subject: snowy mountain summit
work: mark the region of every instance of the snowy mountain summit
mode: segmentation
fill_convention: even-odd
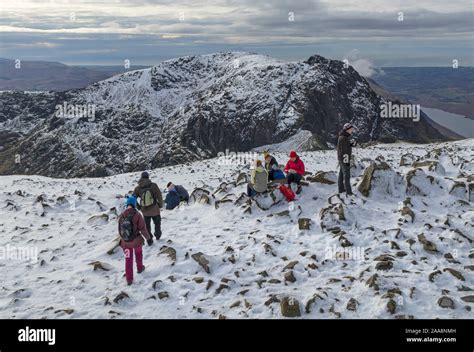
[[[0,166],[0,174],[34,174],[57,177],[103,176],[199,160],[216,156],[227,149],[234,152],[248,151],[259,146],[284,142],[301,132],[310,131],[309,140],[303,144],[311,150],[326,149],[334,143],[336,135],[344,122],[350,121],[357,127],[356,136],[359,142],[404,140],[414,142],[440,141],[447,139],[430,125],[422,112],[420,120],[381,118],[380,107],[387,99],[376,94],[367,81],[350,66],[315,55],[304,61],[284,62],[266,56],[242,52],[189,56],[165,61],[151,68],[124,73],[82,89],[58,93],[0,92],[0,159],[4,160]]]
[[[287,317],[316,318],[472,318],[474,279],[473,273],[474,181],[474,139],[464,141],[417,145],[405,143],[383,144],[353,150],[356,157],[352,172],[355,196],[337,195],[335,151],[313,151],[300,153],[307,169],[302,191],[294,202],[288,203],[274,186],[268,193],[250,199],[245,194],[249,165],[224,162],[217,158],[150,170],[150,178],[162,188],[170,181],[183,186],[190,191],[190,203],[175,209],[162,211],[162,239],[143,249],[146,271],[136,275],[133,285],[127,287],[124,276],[124,255],[117,245],[117,216],[123,210],[125,197],[135,186],[141,173],[137,172],[100,178],[55,179],[41,176],[0,176],[0,236],[9,245],[1,247],[2,284],[0,290],[0,318],[278,318]],[[286,153],[274,152],[279,162],[286,161]]]

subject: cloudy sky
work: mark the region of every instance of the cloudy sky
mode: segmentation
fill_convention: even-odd
[[[132,65],[153,65],[162,60],[184,55],[239,50],[261,53],[285,60],[304,59],[315,53],[334,59],[358,61],[360,65],[391,66],[450,66],[455,58],[461,66],[474,66],[474,17],[473,0],[265,0],[162,0],[152,1],[130,0],[0,0],[0,57],[13,59],[58,61],[69,64],[95,64],[122,65],[124,60],[130,60]]]

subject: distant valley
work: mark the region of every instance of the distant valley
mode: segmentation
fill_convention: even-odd
[[[440,109],[447,112],[464,116],[474,120],[474,67],[460,67],[456,68],[446,67],[386,67],[378,69],[375,75],[370,77],[381,86],[390,92],[413,103],[418,104],[424,107]]]
[[[10,90],[15,91],[62,91],[83,88],[97,82],[111,77],[117,74],[132,70],[144,68],[144,66],[131,66],[128,70],[122,66],[71,66],[56,62],[42,61],[17,61],[10,59],[4,59],[0,58],[0,91]]]

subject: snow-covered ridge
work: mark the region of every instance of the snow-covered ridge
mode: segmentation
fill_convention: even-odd
[[[39,176],[0,176],[0,235],[3,240],[0,253],[8,246],[37,250],[38,260],[33,262],[16,258],[1,259],[0,318],[277,318],[296,312],[284,304],[288,298],[299,307],[299,315],[304,318],[471,318],[474,281],[472,273],[474,210],[474,139],[460,142],[424,145],[390,144],[355,149],[356,162],[351,183],[358,185],[364,180],[364,170],[377,158],[368,196],[356,191],[357,197],[352,200],[336,196],[335,174],[336,164],[334,151],[302,152],[301,157],[312,174],[307,177],[308,184],[292,206],[282,200],[278,191],[250,202],[239,196],[245,189],[244,173],[248,173],[248,166],[213,159],[151,170],[151,178],[163,189],[168,181],[183,185],[191,192],[198,187],[210,192],[195,191],[196,199],[183,208],[163,212],[163,239],[144,250],[145,273],[135,276],[134,284],[127,287],[123,275],[123,252],[113,248],[117,230],[116,217],[123,207],[124,195],[135,186],[139,171],[102,178],[56,179]],[[192,257],[200,251],[209,261],[209,274]],[[280,164],[286,162],[286,153],[274,152]],[[299,219],[309,219],[308,224],[309,230],[299,228]]]
[[[415,125],[412,121],[377,118],[381,99],[352,67],[345,67],[342,62],[331,60],[315,55],[304,61],[294,62],[282,62],[266,56],[241,52],[182,57],[166,61],[151,68],[127,72],[81,89],[47,95],[15,94],[0,94],[0,107],[5,107],[0,114],[0,128],[12,132],[22,132],[25,136],[17,139],[0,153],[7,161],[0,169],[1,174],[38,174],[61,177],[102,176],[155,167],[211,158],[228,149],[234,152],[248,151],[256,147],[283,142],[303,129],[314,134],[314,149],[325,148],[333,142],[342,125],[349,120],[357,126],[356,137],[362,142],[378,140],[401,140],[423,142],[443,140],[443,136],[423,119]],[[68,105],[95,106],[93,118],[81,116],[69,118],[55,116],[55,107],[64,103]],[[14,155],[22,155],[22,163],[15,163]]]
[[[273,144],[260,146],[252,150],[261,152],[263,151],[276,152],[280,152],[289,153],[292,149],[298,152],[312,150],[312,143],[313,135],[310,131],[302,130],[292,136],[287,140],[280,143]]]
[[[256,74],[266,67],[282,67],[282,71],[289,64],[267,56],[242,52],[234,52],[232,53],[219,53],[197,56],[188,56],[167,60],[150,68],[132,71],[112,77],[91,86],[81,92],[80,96],[87,101],[96,104],[102,109],[112,108],[117,109],[128,109],[132,106],[142,108],[156,118],[160,118],[180,108],[192,105],[197,96],[216,86],[225,87],[231,84],[235,86],[234,94],[242,94],[242,98],[247,97],[259,90],[266,93],[269,98],[274,95],[278,95],[278,87],[273,85],[261,87],[254,82],[258,82]],[[294,63],[295,67],[294,72],[288,72],[287,82],[297,81],[302,78],[295,74],[300,70],[305,71],[303,63]],[[215,95],[214,102],[218,101],[222,95]]]

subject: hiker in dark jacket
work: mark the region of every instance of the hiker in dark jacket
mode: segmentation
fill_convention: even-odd
[[[277,161],[274,156],[270,155],[267,151],[264,152],[265,168],[268,173],[268,180],[270,181],[274,180],[274,174],[277,169],[278,169],[278,165]]]
[[[154,235],[158,241],[162,235],[161,228],[161,221],[160,210],[163,206],[163,201],[162,194],[156,183],[152,183],[149,178],[149,174],[147,172],[143,172],[136,188],[133,193],[136,198],[140,198],[139,207],[143,214],[148,232],[151,234],[151,222],[153,219],[154,225]]]
[[[356,143],[349,138],[353,132],[353,126],[349,123],[345,123],[343,128],[339,135],[337,143],[337,155],[340,168],[338,180],[338,192],[341,193],[346,192],[346,195],[348,196],[353,195],[350,182],[350,164],[352,153],[352,145]]]
[[[131,285],[133,281],[133,258],[135,253],[135,257],[137,268],[137,272],[140,273],[144,271],[145,267],[143,264],[143,254],[142,247],[144,243],[143,236],[147,239],[147,244],[152,245],[153,241],[146,227],[145,222],[141,214],[136,209],[136,198],[132,196],[127,198],[126,204],[127,208],[118,218],[119,233],[121,238],[120,241],[120,245],[124,251],[125,259],[125,274],[128,285]],[[125,240],[123,237],[124,230],[123,225],[126,219],[131,220],[131,230],[133,234],[130,240]]]
[[[171,210],[175,208],[183,201],[188,202],[189,200],[189,195],[187,191],[183,186],[179,185],[175,185],[171,182],[170,181],[167,185],[168,193],[165,199],[166,209]]]

